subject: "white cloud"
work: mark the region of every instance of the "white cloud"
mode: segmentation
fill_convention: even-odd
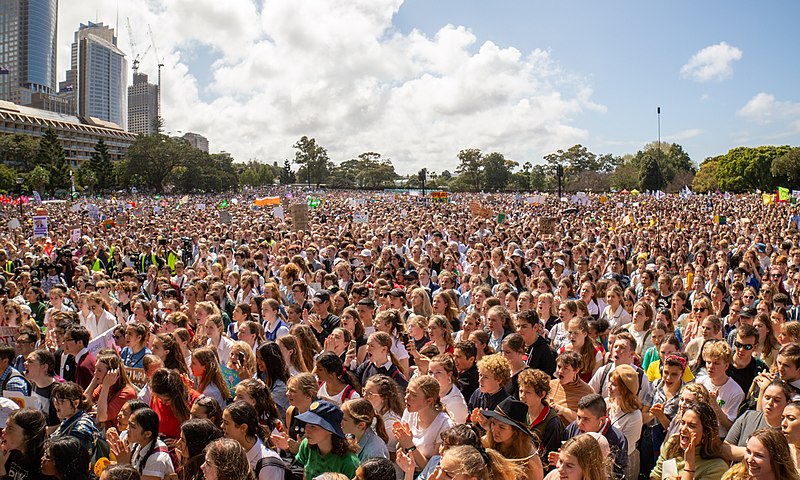
[[[702,130],[697,128],[693,128],[684,130],[668,135],[664,137],[664,141],[675,142],[687,140],[698,136],[702,134]]]
[[[732,62],[742,59],[742,51],[739,49],[730,45],[725,42],[720,43],[706,47],[695,53],[681,69],[681,77],[688,78],[700,82],[712,81],[713,80],[720,81],[729,78],[733,73]]]
[[[522,51],[477,38],[466,26],[444,25],[432,38],[417,30],[402,35],[391,24],[403,0],[351,0],[346,2],[266,0],[262,9],[252,0],[130,0],[120,5],[120,19],[130,16],[140,53],[149,46],[146,25],[152,25],[160,55],[164,58],[162,107],[168,130],[194,131],[208,136],[213,150],[226,150],[241,162],[253,157],[271,162],[293,157],[292,146],[302,134],[315,137],[337,163],[367,151],[376,151],[393,160],[398,172],[409,173],[423,166],[438,170],[456,168],[456,153],[464,147],[499,151],[516,160],[540,161],[543,154],[585,140],[589,133],[571,124],[584,111],[604,113],[606,107],[592,102],[592,90],[586,82],[562,70],[547,50]],[[98,13],[111,22],[116,12],[104,0],[86,0],[77,7],[60,11],[60,71],[67,69],[71,37],[79,22]],[[208,72],[191,71],[187,60],[205,54],[216,59]],[[152,53],[142,59],[141,71],[155,75],[155,59]],[[127,31],[119,32],[121,49],[129,51]],[[208,85],[199,83],[198,78],[210,78]]]
[[[755,122],[764,124],[776,121],[791,119],[800,116],[800,103],[789,101],[779,101],[771,94],[760,92],[752,98],[737,112],[737,116]]]

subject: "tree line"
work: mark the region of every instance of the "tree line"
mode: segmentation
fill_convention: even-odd
[[[192,147],[183,139],[162,134],[163,124],[159,122],[156,134],[138,135],[122,161],[112,162],[107,145],[99,139],[89,159],[73,170],[68,165],[63,147],[54,130],[48,129],[41,138],[20,134],[0,135],[0,191],[15,193],[18,178],[22,178],[25,192],[37,191],[48,196],[68,194],[73,182],[78,192],[96,194],[135,187],[141,191],[185,193],[220,192],[251,186],[302,184],[343,188],[420,188],[424,177],[426,188],[456,191],[555,191],[558,187],[557,169],[563,170],[562,184],[565,191],[603,191],[628,189],[678,191],[687,186],[698,192],[719,190],[737,192],[759,190],[770,191],[779,186],[797,188],[800,184],[800,148],[782,146],[737,147],[722,155],[705,159],[698,168],[678,143],[651,142],[633,155],[596,154],[580,144],[546,155],[542,164],[520,163],[499,152],[485,153],[475,148],[463,149],[456,154],[458,162],[453,174],[448,170],[437,172],[424,169],[417,174],[404,177],[397,173],[391,160],[372,150],[335,164],[314,137],[303,136],[294,145],[294,158],[271,164],[252,159],[245,163],[236,162],[228,153],[210,154]]]

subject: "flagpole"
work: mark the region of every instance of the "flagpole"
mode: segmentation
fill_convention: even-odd
[[[661,161],[661,125],[660,118],[661,110],[660,105],[657,109],[658,141],[658,156],[659,164]]]

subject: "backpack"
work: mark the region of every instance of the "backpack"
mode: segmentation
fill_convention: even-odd
[[[344,401],[352,399],[353,395],[357,392],[355,388],[348,384],[349,385],[346,385],[342,392],[342,400],[344,403]]]
[[[254,470],[255,476],[255,480],[258,480],[260,472],[265,466],[272,466],[280,468],[284,471],[284,480],[304,480],[304,466],[300,464],[294,459],[289,460],[273,457],[262,457],[258,461]]]
[[[0,387],[0,393],[5,390],[7,385],[12,379],[17,378],[21,378],[28,387],[28,391],[31,392],[31,386],[29,382],[23,377],[25,376],[12,368],[12,372],[6,380],[5,380]]]

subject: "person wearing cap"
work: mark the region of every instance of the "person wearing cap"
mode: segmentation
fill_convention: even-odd
[[[341,425],[343,418],[343,413],[340,408],[333,404],[325,401],[316,401],[310,405],[307,411],[296,416],[298,420],[305,422],[305,436],[299,445],[295,460],[304,467],[305,478],[310,479],[327,472],[344,474],[349,478],[354,477],[359,464],[357,453],[361,448],[353,441],[347,439]]]
[[[533,434],[528,427],[528,406],[519,400],[509,397],[504,400],[492,410],[481,410],[481,414],[488,419],[489,427],[483,439],[483,443],[486,448],[491,448],[497,451],[506,458],[519,461],[524,460],[527,467],[527,478],[534,479],[540,479],[544,476],[542,462],[533,444]]]
[[[643,421],[641,408],[642,404],[636,394],[639,387],[639,381],[638,374],[632,366],[623,364],[616,367],[609,376],[609,413],[609,418],[613,426],[617,428],[624,434],[627,441],[628,468],[626,472],[626,478],[638,478],[640,459],[636,445],[641,436]]]
[[[313,298],[313,307],[314,313],[308,315],[306,323],[312,328],[316,337],[320,344],[324,344],[325,340],[332,332],[336,328],[340,326],[340,318],[330,312],[331,300],[331,291],[322,289],[318,291]]]

